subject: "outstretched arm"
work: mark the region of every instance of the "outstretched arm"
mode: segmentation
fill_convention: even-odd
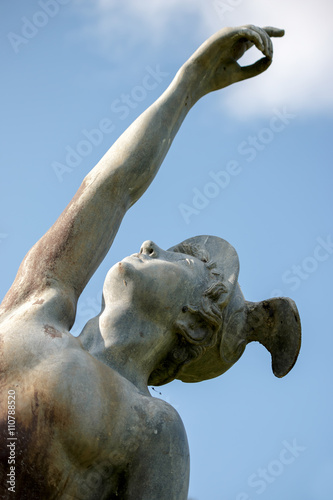
[[[143,113],[122,135],[84,180],[76,195],[53,226],[28,253],[21,265],[15,281],[1,305],[0,312],[11,309],[28,300],[38,298],[51,290],[56,293],[57,303],[52,309],[54,315],[67,327],[71,327],[74,320],[76,303],[80,294],[110,248],[125,213],[143,194],[154,178],[178,130],[191,107],[205,94],[259,74],[268,68],[272,59],[271,36],[283,36],[283,31],[275,28],[262,29],[252,26],[223,29],[207,40],[180,69],[171,84],[158,100]],[[256,63],[243,68],[236,62],[254,44],[265,56]]]

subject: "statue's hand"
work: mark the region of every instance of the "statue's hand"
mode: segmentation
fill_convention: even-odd
[[[252,25],[247,25],[242,27],[232,28],[225,28],[221,30],[204,42],[185,64],[185,68],[189,72],[191,83],[193,80],[193,96],[195,100],[212,91],[220,89],[242,80],[256,76],[266,70],[270,65],[272,61],[273,49],[271,37],[282,37],[284,34],[284,30],[271,27],[260,28]],[[265,56],[252,65],[243,67],[237,62],[251,46],[256,46]]]

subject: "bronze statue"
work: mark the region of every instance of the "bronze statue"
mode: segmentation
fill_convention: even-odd
[[[1,454],[1,498],[34,499],[187,500],[189,472],[189,454],[185,430],[178,414],[169,404],[150,395],[147,385],[160,385],[177,378],[187,382],[195,382],[218,376],[232,366],[242,354],[248,342],[258,340],[272,353],[273,371],[279,377],[284,376],[295,363],[300,345],[300,322],[296,306],[290,299],[278,298],[255,303],[245,301],[237,281],[239,265],[236,252],[230,244],[218,237],[196,236],[166,251],[150,241],[144,242],[140,251],[114,265],[107,274],[103,289],[103,300],[100,314],[89,321],[77,339],[69,333],[74,321],[78,298],[91,277],[108,252],[126,211],[142,196],[156,174],[181,124],[191,107],[205,94],[260,74],[271,65],[273,51],[271,37],[283,37],[283,29],[248,26],[223,29],[207,40],[180,69],[166,91],[130,126],[86,177],[73,199],[55,223],[27,254],[20,267],[15,280],[0,306],[1,387],[1,433],[3,444]],[[265,56],[249,67],[241,67],[237,61],[254,44]]]

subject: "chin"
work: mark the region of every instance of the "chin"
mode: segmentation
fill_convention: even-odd
[[[124,282],[128,277],[128,279],[135,274],[136,274],[136,270],[134,265],[129,261],[125,257],[125,259],[113,265],[108,272],[104,284],[104,288],[112,287],[112,283],[117,283],[117,284],[121,283],[125,284]]]
[[[134,268],[133,261],[132,263],[130,257],[126,257],[126,258],[116,264],[113,267],[116,271],[120,273],[124,272],[128,269],[130,269]]]

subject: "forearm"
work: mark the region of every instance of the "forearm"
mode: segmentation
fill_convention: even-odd
[[[125,131],[104,156],[93,170],[88,174],[87,179],[91,180],[98,177],[101,183],[109,185],[110,192],[122,190],[125,197],[129,196],[131,205],[136,202],[149,186],[159,169],[179,129],[189,110],[195,102],[193,82],[185,65],[178,72],[173,81],[159,99],[155,102],[133,122],[131,126]]]
[[[152,181],[169,149],[176,134],[187,114],[196,101],[206,94],[240,81],[257,75],[266,70],[272,62],[272,44],[269,36],[282,36],[284,31],[273,28],[265,30],[251,26],[236,28],[224,28],[202,44],[181,68],[168,88],[157,101],[144,112],[121,136],[87,177],[94,180],[98,177],[103,183],[107,183],[112,193],[116,190],[125,196],[129,196],[131,205],[142,195]],[[253,44],[266,56],[254,64],[243,68],[236,62]]]

